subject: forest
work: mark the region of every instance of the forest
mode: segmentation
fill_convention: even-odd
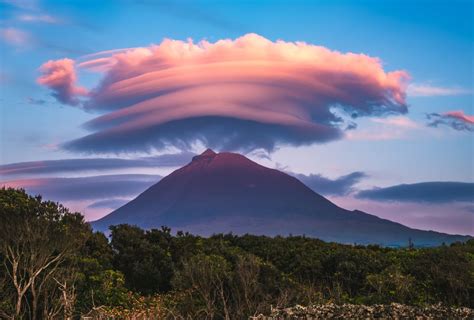
[[[271,307],[330,303],[375,304],[399,303],[418,306],[441,303],[448,306],[474,307],[474,240],[431,248],[420,248],[411,243],[405,248],[386,248],[375,245],[364,246],[329,243],[303,236],[275,237],[248,235],[217,234],[207,238],[168,228],[145,230],[129,225],[112,226],[107,236],[93,231],[80,213],[72,212],[60,204],[29,195],[22,189],[2,188],[0,194],[0,319],[75,319],[96,312],[118,319],[129,318],[133,315],[147,315],[147,319],[244,319],[257,314],[268,314]]]

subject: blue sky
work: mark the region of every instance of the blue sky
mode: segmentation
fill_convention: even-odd
[[[301,41],[344,53],[350,52],[380,58],[384,71],[406,70],[410,77],[406,101],[409,113],[403,114],[364,117],[356,120],[357,129],[345,132],[348,137],[325,143],[316,143],[304,146],[280,145],[264,159],[250,152],[252,158],[263,164],[306,175],[318,174],[332,180],[359,170],[367,175],[359,181],[358,189],[435,181],[474,182],[473,139],[472,123],[467,123],[466,131],[453,129],[450,122],[429,128],[426,114],[434,113],[444,117],[447,112],[459,111],[468,116],[473,116],[473,25],[473,1],[233,1],[145,1],[0,1],[0,27],[2,31],[0,42],[0,113],[0,164],[72,158],[113,157],[129,158],[151,156],[145,153],[96,154],[92,152],[71,152],[58,147],[61,143],[83,137],[89,132],[82,125],[99,114],[58,102],[47,87],[38,85],[36,81],[40,74],[38,68],[47,61],[68,58],[81,62],[85,55],[112,49],[143,47],[161,43],[164,38],[199,41],[204,39],[212,43],[222,39],[235,39],[249,33],[255,33],[271,41],[282,40],[286,42]],[[385,211],[373,213],[421,228],[431,228],[449,232],[473,233],[472,203],[446,204],[446,210],[458,212],[453,217],[441,212],[431,218],[426,214],[433,208],[411,203],[383,203],[383,208],[349,194],[331,198],[342,206]],[[79,85],[89,89],[97,88],[102,75],[81,69],[77,71]],[[171,168],[129,169],[120,173],[166,174]],[[412,217],[393,213],[402,205],[408,216],[413,209]],[[206,146],[202,145],[191,151],[200,152]],[[0,180],[9,181],[15,179],[5,175]],[[453,222],[451,227],[443,226],[450,218]],[[70,177],[72,173],[64,172],[56,175]],[[164,152],[156,150],[151,157]]]

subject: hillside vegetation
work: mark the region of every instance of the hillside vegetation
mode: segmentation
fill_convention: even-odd
[[[109,240],[103,233],[94,233],[79,213],[72,213],[60,205],[27,195],[23,190],[0,189],[0,317],[11,319],[38,319],[75,318],[85,314],[93,316],[100,314],[118,318],[130,318],[133,314],[144,318],[243,319],[262,313],[270,314],[270,306],[312,305],[330,302],[339,305],[345,303],[370,305],[397,303],[420,306],[439,304],[474,308],[474,240],[433,248],[417,248],[411,245],[406,248],[394,249],[375,246],[355,246],[330,243],[302,236],[280,237],[222,234],[204,238],[164,227],[146,231],[130,225],[119,225],[111,228]]]

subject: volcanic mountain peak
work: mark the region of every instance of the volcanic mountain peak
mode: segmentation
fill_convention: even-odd
[[[212,149],[209,148],[205,150],[200,156],[214,156],[216,155],[216,151],[215,153]]]
[[[303,234],[329,241],[349,243],[374,243],[388,245],[405,245],[410,237],[417,245],[433,245],[467,239],[467,237],[449,235],[412,229],[396,223],[376,217],[360,211],[349,211],[339,207],[315,192],[295,178],[277,170],[268,168],[256,163],[240,154],[227,152],[217,153],[208,148],[203,154],[195,156],[190,163],[167,176],[141,194],[136,198],[103,218],[93,223],[95,229],[107,230],[109,226],[124,223],[134,224],[144,228],[156,228],[165,224],[175,230],[183,230],[202,235],[210,235],[214,233],[222,233],[278,235]]]
[[[191,163],[177,171],[182,173],[191,171],[201,171],[201,173],[205,173],[209,170],[229,170],[233,171],[238,170],[255,171],[259,171],[263,169],[274,171],[271,169],[265,168],[242,155],[237,153],[227,152],[223,152],[217,153],[210,149],[208,149],[201,154],[193,157]]]
[[[218,154],[211,149],[209,148],[204,151],[204,152],[199,155],[193,157],[192,159],[193,161],[197,161],[203,159],[211,159],[213,158]]]

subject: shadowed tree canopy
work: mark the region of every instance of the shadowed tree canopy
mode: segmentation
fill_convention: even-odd
[[[1,310],[4,317],[25,318],[35,319],[63,315],[67,318],[72,312],[74,296],[74,276],[70,274],[75,264],[76,256],[91,232],[89,225],[85,223],[82,216],[78,213],[70,213],[68,209],[57,203],[42,200],[40,196],[33,197],[28,195],[23,190],[7,189],[0,190],[0,253],[6,280],[3,284],[4,306]]]

